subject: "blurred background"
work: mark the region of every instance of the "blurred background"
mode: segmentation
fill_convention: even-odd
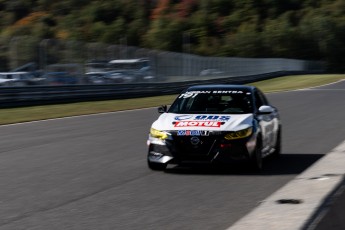
[[[55,2],[44,0],[33,1],[15,0],[10,1],[0,0],[0,85],[7,86],[82,84],[106,84],[140,82],[163,82],[207,79],[218,77],[235,77],[281,71],[310,71],[345,72],[345,0],[328,1],[324,0],[303,1],[291,0],[199,0],[106,0],[100,1],[78,0],[64,0]]]

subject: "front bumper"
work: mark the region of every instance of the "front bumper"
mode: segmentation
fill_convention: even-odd
[[[167,163],[178,164],[186,162],[191,163],[226,163],[230,162],[250,159],[255,149],[256,143],[256,136],[254,135],[246,138],[228,141],[224,139],[224,135],[221,133],[217,135],[203,136],[182,136],[172,135],[168,140],[160,140],[150,137],[148,141],[148,161],[159,163]]]

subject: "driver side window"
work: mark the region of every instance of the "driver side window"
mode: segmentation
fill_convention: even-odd
[[[257,110],[263,105],[264,105],[264,103],[258,92],[256,91],[254,95],[255,97],[255,106]]]

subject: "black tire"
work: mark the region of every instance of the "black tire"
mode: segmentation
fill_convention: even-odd
[[[262,143],[260,138],[258,138],[255,150],[252,156],[251,160],[251,164],[254,170],[258,171],[262,171],[263,167],[262,149]]]
[[[148,161],[148,166],[151,170],[158,171],[164,171],[166,169],[167,165],[166,163],[160,163],[152,162]]]
[[[275,146],[275,150],[272,154],[273,157],[275,158],[279,158],[281,154],[281,127],[279,127],[277,139]]]

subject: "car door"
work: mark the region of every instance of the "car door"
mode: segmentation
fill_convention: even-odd
[[[262,137],[262,143],[263,151],[264,155],[269,154],[272,149],[273,148],[274,148],[276,137],[275,138],[276,121],[277,123],[276,117],[274,113],[264,114],[260,114],[259,112],[259,108],[264,105],[266,105],[270,106],[266,98],[262,92],[258,90],[255,90],[254,95],[255,105],[257,113],[257,118],[261,129]]]

